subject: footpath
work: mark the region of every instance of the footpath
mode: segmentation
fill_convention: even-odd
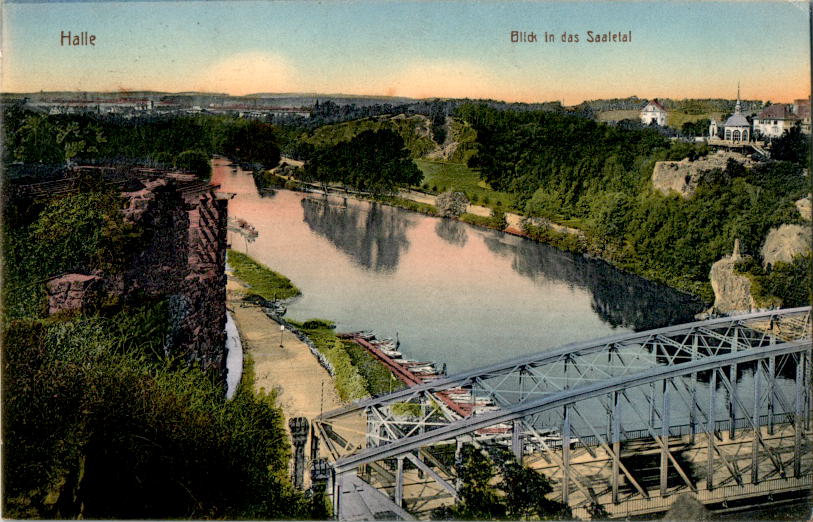
[[[254,390],[277,391],[276,402],[284,411],[286,426],[290,418],[301,416],[311,420],[323,411],[329,411],[343,405],[336,393],[332,378],[311,353],[309,347],[287,330],[281,331],[278,323],[270,318],[257,306],[241,301],[247,289],[230,275],[227,286],[227,303],[240,333],[244,351],[254,364]],[[310,450],[306,446],[306,455]]]
[[[399,197],[430,205],[436,205],[437,196],[412,190],[408,190],[399,192]],[[525,216],[510,212],[505,213],[507,225],[505,231],[518,235],[524,235],[522,232],[522,221]],[[491,216],[491,208],[479,205],[469,204],[466,210],[467,213],[486,217]],[[583,233],[578,229],[554,223],[547,223],[550,228],[558,232],[579,235]]]

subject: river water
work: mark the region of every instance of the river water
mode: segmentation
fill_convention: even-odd
[[[256,241],[245,246],[242,238],[230,232],[232,246],[291,279],[304,293],[288,306],[288,316],[297,320],[320,318],[336,321],[338,331],[374,330],[379,337],[400,337],[403,357],[446,363],[449,374],[521,355],[546,350],[566,343],[690,321],[703,307],[701,302],[676,291],[617,270],[603,262],[574,255],[526,239],[374,203],[281,190],[270,196],[259,196],[250,173],[233,169],[223,160],[215,160],[213,182],[234,196],[229,203],[229,216],[246,219],[260,232]]]

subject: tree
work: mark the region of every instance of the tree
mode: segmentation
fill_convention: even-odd
[[[253,120],[234,122],[225,128],[221,139],[220,148],[223,153],[240,161],[262,164],[265,168],[274,168],[280,161],[280,149],[277,142],[277,138],[272,125]]]
[[[402,137],[397,133],[388,129],[382,129],[377,131],[367,130],[356,135],[348,141],[342,141],[315,151],[306,165],[306,172],[309,177],[325,185],[329,182],[339,181],[350,187],[375,194],[392,192],[399,187],[420,184],[422,175],[410,156],[410,151],[406,148]]]
[[[771,155],[773,159],[792,162],[801,165],[808,164],[810,156],[810,147],[809,140],[801,131],[801,127],[798,123],[793,127],[785,131],[781,137],[774,139],[771,145]]]
[[[564,504],[547,498],[553,489],[546,477],[532,469],[518,463],[511,452],[507,450],[497,450],[494,458],[469,445],[464,445],[462,451],[462,458],[457,470],[462,485],[459,490],[458,500],[455,505],[434,510],[431,517],[436,520],[488,520],[499,519],[516,520],[533,518],[548,519],[571,519],[572,515],[569,508]],[[492,485],[498,470],[502,478],[496,487]]]
[[[13,149],[13,156],[17,160],[29,163],[41,163],[46,164],[69,163],[76,157],[83,154],[92,154],[98,152],[98,146],[106,141],[101,130],[98,126],[83,122],[71,121],[60,123],[47,116],[38,114],[29,114],[23,121],[10,145]]]
[[[458,217],[466,211],[469,201],[465,194],[461,192],[447,191],[437,197],[436,204],[437,209],[443,217]]]
[[[259,234],[255,227],[243,219],[230,217],[228,219],[228,230],[236,233],[243,237],[246,254],[248,254],[247,247],[248,249],[248,243],[253,243],[257,238]]]
[[[208,179],[211,173],[211,168],[209,163],[209,159],[205,152],[198,150],[188,150],[179,154],[175,161],[175,167],[180,170],[191,172],[201,179]]]
[[[504,230],[508,225],[508,223],[505,212],[499,208],[492,209],[490,218],[493,226],[499,230]]]
[[[492,460],[470,445],[465,445],[462,449],[462,458],[457,470],[462,485],[459,490],[458,499],[454,506],[437,509],[432,512],[431,518],[437,520],[487,520],[504,519],[506,512],[505,507],[495,488],[489,484],[496,471]]]

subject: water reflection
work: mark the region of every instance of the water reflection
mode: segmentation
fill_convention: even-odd
[[[468,239],[466,228],[463,224],[457,221],[448,219],[439,219],[435,227],[435,231],[438,236],[453,246],[464,247]]]
[[[406,236],[407,230],[415,224],[406,214],[397,212],[392,208],[373,203],[363,208],[354,202],[341,204],[331,199],[304,198],[301,202],[304,213],[303,219],[313,232],[326,238],[341,251],[362,267],[380,272],[392,272],[397,269],[401,255],[409,248],[409,241]]]
[[[703,303],[692,297],[651,282],[635,275],[622,272],[613,268],[604,262],[570,254],[548,246],[521,239],[494,235],[484,240],[491,251],[500,255],[512,258],[512,268],[519,274],[533,280],[542,278],[555,280],[587,289],[591,295],[591,307],[602,319],[614,327],[620,326],[638,331],[662,327],[667,325],[691,321],[694,315],[704,308]]]

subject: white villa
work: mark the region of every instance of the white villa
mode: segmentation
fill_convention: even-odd
[[[659,103],[657,99],[652,99],[640,112],[640,117],[642,124],[647,125],[654,123],[660,126],[666,126],[667,122],[667,110]]]

